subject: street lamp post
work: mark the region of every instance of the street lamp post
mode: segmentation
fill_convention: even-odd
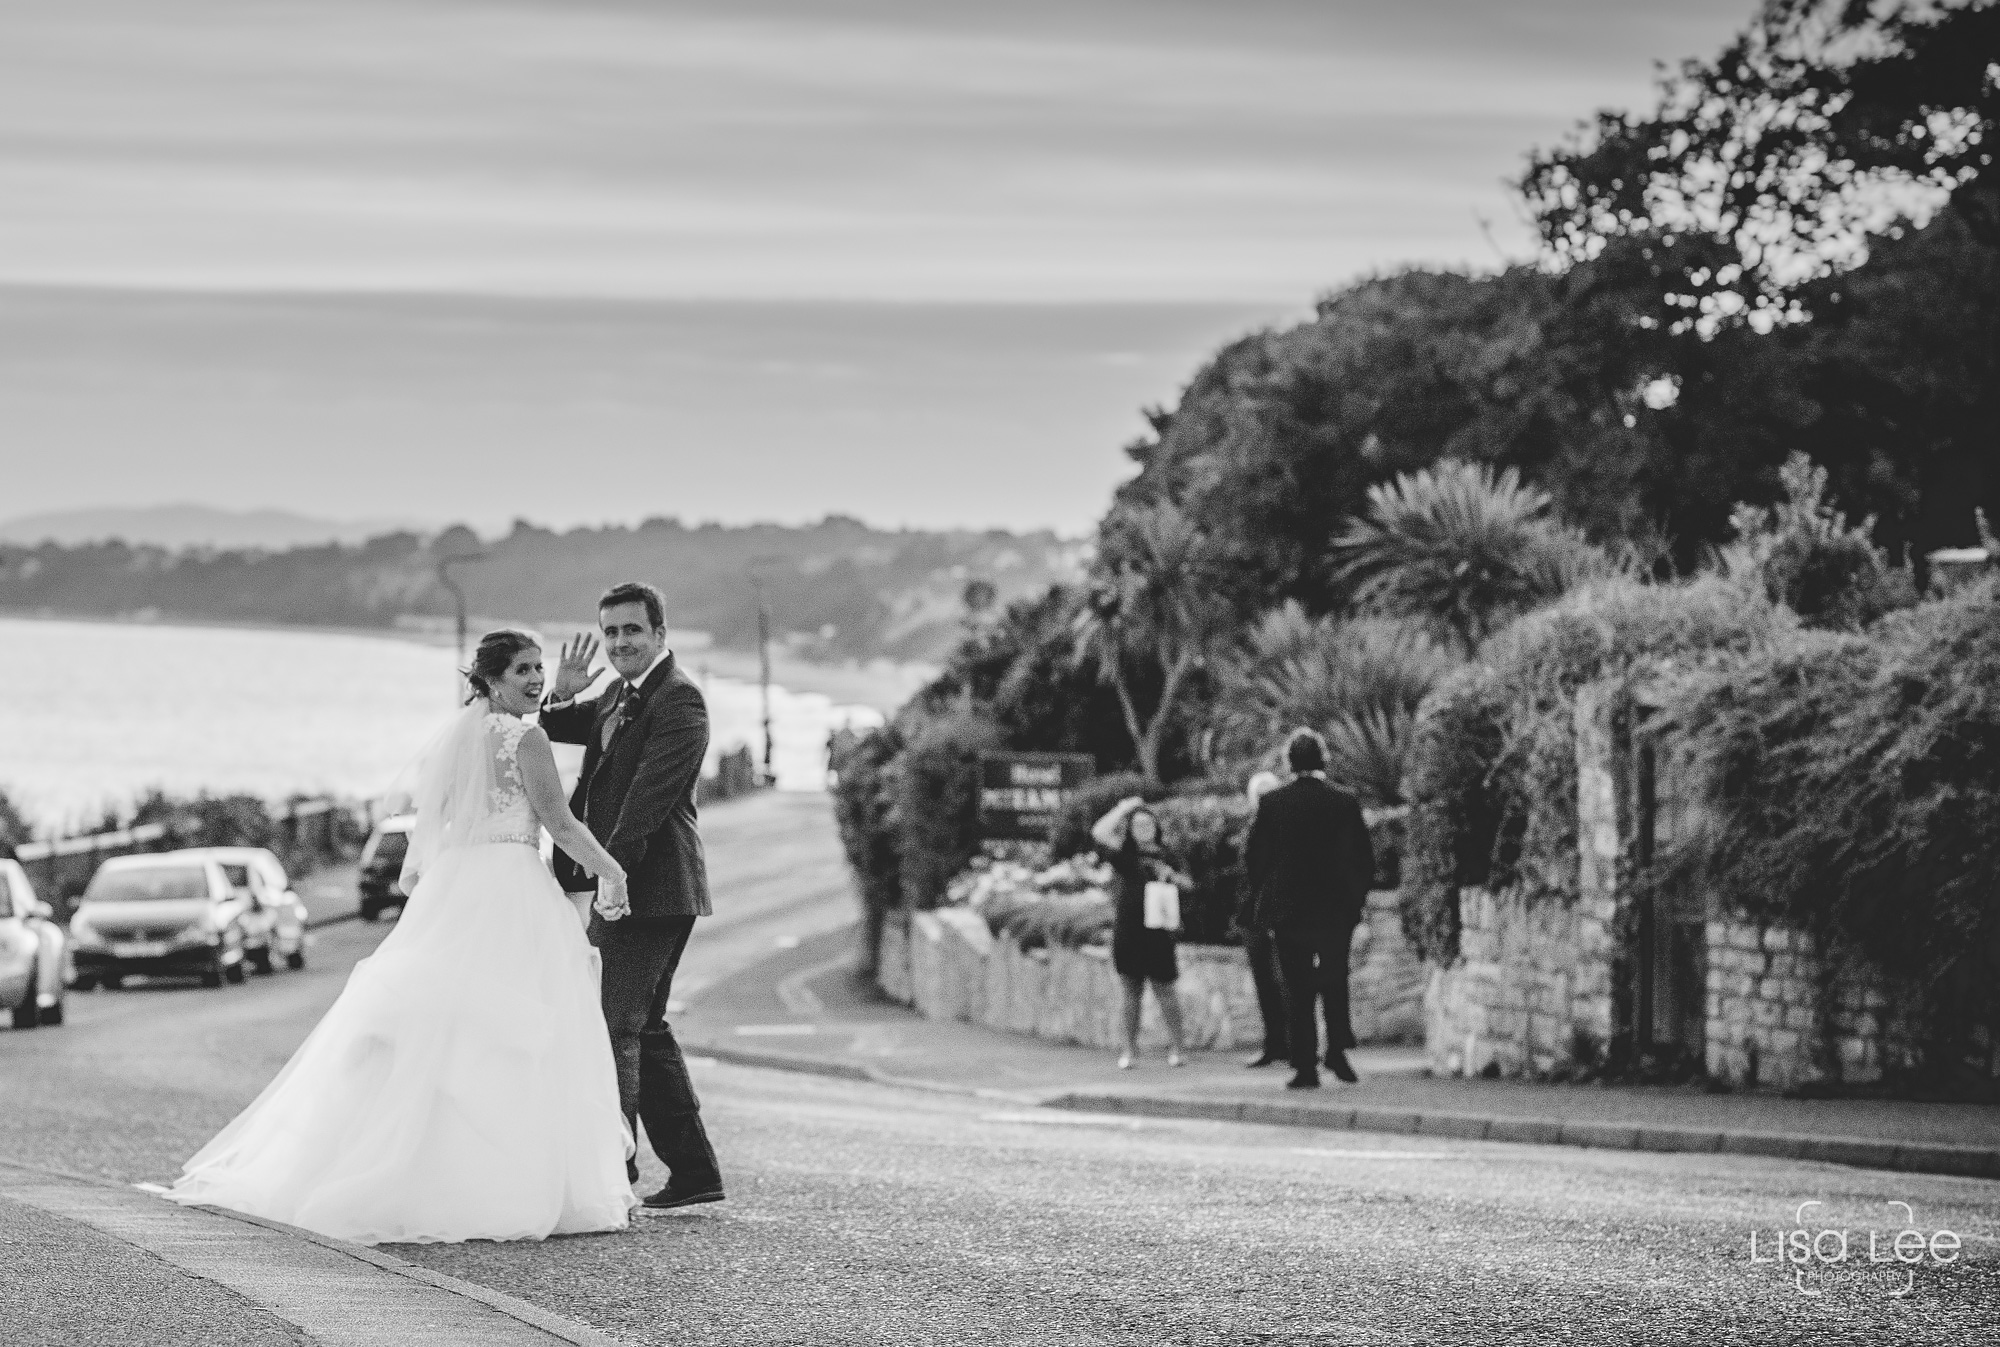
[[[763,739],[763,776],[767,784],[773,780],[772,757],[773,752],[770,701],[770,654],[769,650],[770,630],[769,611],[763,578],[753,570],[751,578],[757,601],[760,668],[761,719]]]
[[[763,741],[763,778],[767,786],[774,783],[770,690],[771,678],[770,649],[770,615],[766,583],[759,567],[787,559],[779,556],[760,556],[752,559],[746,568],[756,596],[760,663],[760,688]]]
[[[450,575],[449,568],[455,564],[476,562],[485,559],[486,553],[457,554],[442,558],[436,563],[435,572],[439,580],[453,596],[456,609],[456,641],[457,661],[455,668],[462,671],[465,665],[467,632],[467,607],[464,592],[460,586]],[[461,671],[458,683],[458,695],[462,699],[466,690],[465,678]]]

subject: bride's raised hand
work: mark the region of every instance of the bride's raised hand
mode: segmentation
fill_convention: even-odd
[[[550,690],[550,697],[557,702],[575,697],[589,687],[594,678],[591,665],[600,645],[597,636],[588,632],[581,632],[561,646],[556,676]]]

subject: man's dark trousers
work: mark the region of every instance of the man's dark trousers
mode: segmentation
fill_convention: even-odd
[[[1316,1076],[1320,1068],[1315,1003],[1322,1007],[1327,1031],[1327,1054],[1355,1047],[1349,1004],[1348,959],[1355,923],[1334,921],[1293,924],[1271,932],[1287,1010],[1287,1032],[1291,1064],[1297,1072]]]
[[[628,1122],[642,1122],[651,1147],[669,1169],[676,1189],[705,1189],[721,1186],[718,1162],[703,1125],[685,1059],[666,1018],[674,974],[693,928],[695,917],[625,918],[612,924],[593,914],[589,934],[603,961],[603,1003],[617,1069],[621,1099]]]
[[[1245,933],[1244,942],[1263,1025],[1263,1055],[1275,1059],[1287,1059],[1287,1010],[1277,964],[1273,938],[1268,931],[1255,930]]]

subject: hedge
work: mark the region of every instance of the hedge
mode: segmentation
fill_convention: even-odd
[[[1428,959],[1447,963],[1457,956],[1455,903],[1459,886],[1518,887],[1531,899],[1573,900],[1578,891],[1574,709],[1577,691],[1593,681],[1642,669],[1693,669],[1738,659],[1787,639],[1798,630],[1797,616],[1770,600],[1761,586],[1707,574],[1685,583],[1654,585],[1623,578],[1597,582],[1511,624],[1482,646],[1477,663],[1451,676],[1420,708],[1406,785],[1412,808],[1403,899],[1405,929]]]
[[[1810,633],[1722,669],[1682,680],[1668,702],[1668,724],[1686,736],[1713,797],[1709,827],[1668,862],[1695,874],[1724,901],[1763,919],[1803,927],[1889,971],[1935,985],[1975,964],[1986,1024],[2000,1018],[2000,790],[2000,584],[1990,581],[1885,619],[1863,637]]]

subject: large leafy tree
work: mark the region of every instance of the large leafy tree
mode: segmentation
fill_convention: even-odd
[[[1933,289],[1939,277],[1967,281],[1991,314],[1994,259],[2000,256],[2000,176],[1993,172],[1995,121],[2000,112],[2000,8],[1991,0],[1770,0],[1752,25],[1712,62],[1689,62],[1663,83],[1658,107],[1646,115],[1606,113],[1570,145],[1535,156],[1522,186],[1553,256],[1565,268],[1619,268],[1658,311],[1639,314],[1648,330],[1784,359],[1778,380],[1747,383],[1750,416],[1800,448],[1801,431],[1833,431],[1837,484],[1847,499],[1872,505],[1887,492],[1899,518],[1883,535],[1928,545],[1970,536],[1973,505],[2000,490],[1990,471],[1995,331],[1975,314],[1951,313],[1955,332],[1978,345],[1957,389],[1929,399],[1894,354],[1863,323],[1837,323],[1849,342],[1801,337],[1769,344],[1744,341],[1742,333],[1818,327],[1838,317],[1858,287],[1872,290],[1878,317],[1899,307],[1881,282]],[[1754,456],[1769,498],[1786,445],[1758,444]],[[1897,248],[1899,240],[1945,230],[1923,249]],[[1866,424],[1873,456],[1846,440]],[[1945,360],[1934,368],[1948,380],[1969,362]],[[1676,356],[1701,362],[1694,343],[1678,342]],[[1964,266],[1939,266],[1949,252]]]

